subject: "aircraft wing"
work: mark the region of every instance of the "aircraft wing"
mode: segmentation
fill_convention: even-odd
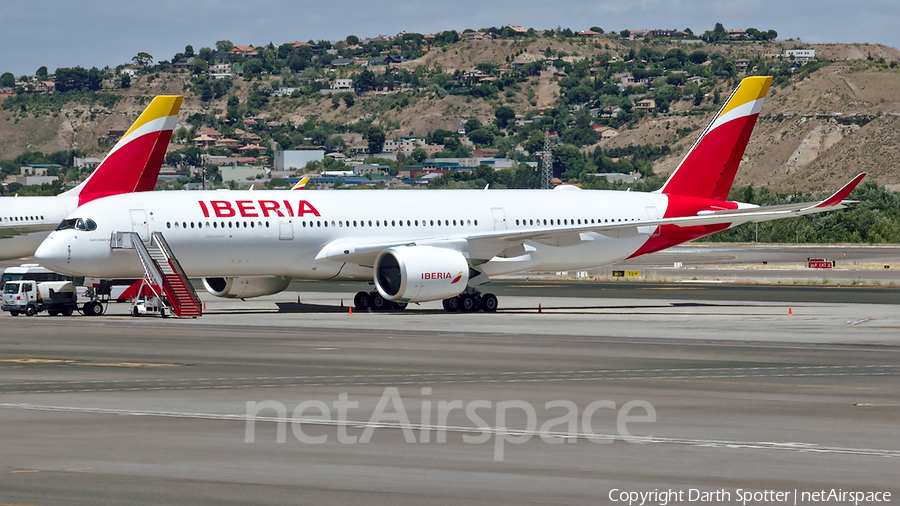
[[[316,258],[356,263],[365,266],[372,266],[379,252],[388,248],[398,246],[421,246],[426,245],[459,250],[465,254],[473,264],[483,263],[508,248],[530,241],[562,247],[575,245],[590,239],[581,234],[596,233],[621,238],[651,233],[657,226],[668,225],[687,227],[728,224],[733,225],[794,217],[845,208],[847,204],[855,202],[844,200],[866,175],[862,172],[838,191],[822,201],[772,206],[716,211],[702,211],[695,216],[690,216],[578,225],[557,226],[509,230],[502,230],[442,238],[432,238],[425,240],[370,243],[356,243],[340,240],[330,243],[321,249]]]
[[[41,232],[48,232],[54,230],[57,225],[39,224],[32,225],[23,225],[7,228],[0,228],[0,239],[7,239],[18,236]]]

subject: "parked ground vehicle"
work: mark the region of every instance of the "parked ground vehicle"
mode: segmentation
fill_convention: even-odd
[[[70,281],[53,281],[39,282],[31,280],[7,281],[3,288],[1,311],[9,311],[12,316],[18,316],[21,312],[29,317],[46,310],[51,316],[61,315],[70,316],[77,308],[77,297],[74,284]]]

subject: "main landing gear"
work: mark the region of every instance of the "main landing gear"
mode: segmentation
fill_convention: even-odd
[[[498,305],[498,300],[496,296],[490,293],[483,294],[471,287],[464,292],[457,296],[442,300],[444,309],[448,312],[475,312],[479,311],[490,312],[496,312]],[[406,309],[409,304],[390,301],[381,296],[376,290],[371,292],[359,291],[354,298],[354,309],[362,311],[369,310],[380,312],[385,311],[401,311]]]
[[[408,303],[400,303],[387,300],[383,297],[376,290],[371,292],[366,292],[362,291],[357,293],[354,298],[354,307],[358,310],[366,310],[371,309],[374,311],[401,311],[407,309]]]
[[[466,312],[476,312],[480,310],[487,312],[496,312],[498,305],[498,300],[496,296],[490,293],[482,294],[476,289],[469,287],[466,291],[455,297],[444,299],[442,303],[446,312],[455,312],[459,311]]]

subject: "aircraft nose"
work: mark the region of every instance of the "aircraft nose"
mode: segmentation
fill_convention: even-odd
[[[65,268],[69,258],[68,244],[55,235],[51,233],[41,244],[35,252],[34,257],[41,265],[53,271],[65,273]]]

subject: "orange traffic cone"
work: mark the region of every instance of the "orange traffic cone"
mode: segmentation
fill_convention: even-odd
[[[789,308],[788,315],[792,315],[792,309],[789,305]]]
[[[207,309],[207,304],[204,300],[202,307],[202,311],[204,311],[204,313]]]
[[[352,306],[349,306],[348,313],[349,316],[352,316],[353,312],[352,311]]]

